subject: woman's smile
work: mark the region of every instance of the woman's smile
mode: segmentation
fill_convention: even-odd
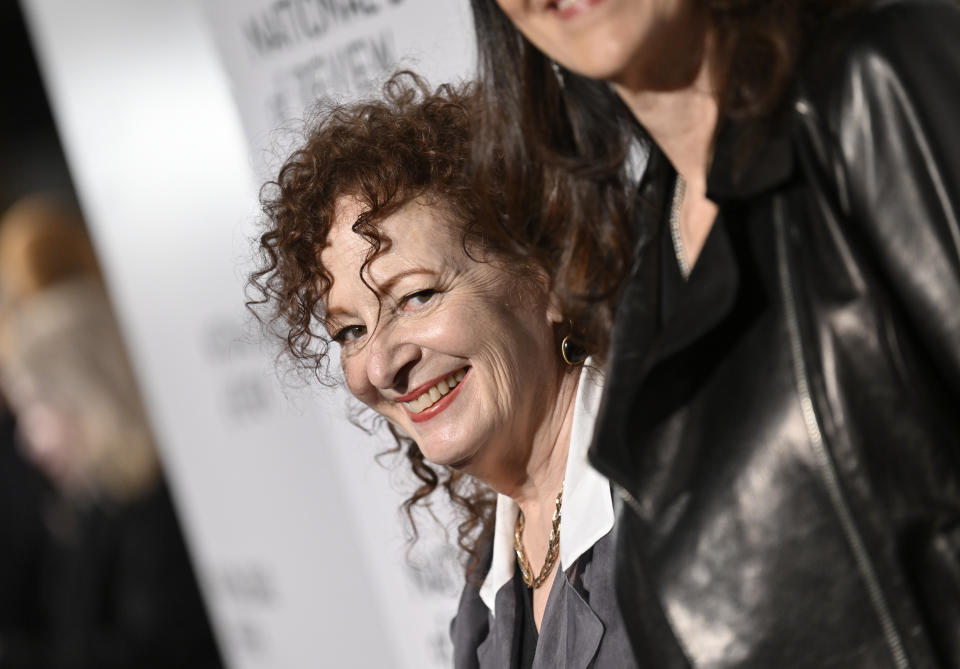
[[[556,0],[548,3],[548,9],[554,11],[563,19],[570,19],[580,15],[604,1],[605,0]]]
[[[457,396],[470,368],[466,367],[422,385],[415,390],[395,400],[403,405],[412,421],[418,423],[424,422],[432,418],[447,408]]]

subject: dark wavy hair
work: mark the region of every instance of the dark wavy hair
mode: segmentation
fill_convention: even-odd
[[[505,184],[504,213],[514,226],[543,241],[546,266],[550,268],[554,292],[561,299],[581,341],[599,363],[605,362],[614,309],[621,285],[631,266],[636,230],[629,176],[624,168],[630,139],[637,136],[635,124],[619,98],[609,92],[607,84],[565,72],[561,88],[548,60],[519,33],[493,0],[473,0],[483,100],[477,114],[472,163],[476,181],[482,188],[491,177]]]
[[[629,269],[634,242],[648,238],[659,216],[647,215],[646,202],[630,202],[625,162],[631,144],[650,147],[650,139],[608,85],[555,66],[515,28],[494,0],[471,0],[477,39],[480,76],[486,96],[474,144],[474,162],[479,180],[492,173],[489,165],[502,164],[505,170],[507,216],[524,222],[536,209],[546,233],[558,240],[551,271],[578,313],[590,314],[583,320],[588,340],[603,352],[619,288]],[[691,0],[707,15],[715,89],[719,91],[720,121],[774,117],[793,84],[795,71],[817,28],[835,16],[863,4],[866,0]],[[543,201],[530,201],[530,193],[543,193]]]
[[[470,163],[474,114],[481,93],[477,84],[445,85],[432,91],[415,73],[398,72],[385,84],[381,98],[323,108],[317,112],[301,147],[285,161],[276,180],[267,183],[260,192],[265,228],[259,240],[259,266],[250,278],[248,305],[270,332],[280,337],[291,360],[325,384],[338,383],[330,371],[329,347],[322,302],[333,281],[320,259],[342,196],[358,198],[363,210],[352,229],[370,243],[367,264],[390,245],[377,223],[414,199],[441,208],[452,225],[460,226],[463,250],[478,261],[495,261],[520,279],[548,274],[550,251],[543,237],[515,227],[504,213],[503,166],[495,160],[492,175],[477,185]],[[398,450],[404,454],[419,484],[403,505],[412,531],[412,542],[418,537],[414,511],[441,487],[459,510],[458,543],[465,554],[468,576],[474,573],[492,531],[495,494],[480,482],[453,469],[428,464],[416,443],[391,428]],[[541,230],[533,218],[528,231]]]

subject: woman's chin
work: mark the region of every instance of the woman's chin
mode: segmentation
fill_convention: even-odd
[[[577,54],[573,56],[571,65],[568,69],[582,76],[603,81],[616,82],[624,79],[629,71],[629,60],[620,53],[595,53]]]
[[[457,447],[450,445],[439,445],[425,446],[421,444],[420,448],[426,460],[432,464],[439,466],[445,466],[461,471],[468,469],[475,459],[479,448],[469,448]]]

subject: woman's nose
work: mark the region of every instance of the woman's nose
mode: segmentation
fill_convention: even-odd
[[[388,328],[381,332],[376,334],[371,344],[371,349],[367,359],[367,376],[371,384],[382,390],[405,386],[407,376],[412,365],[420,359],[420,348],[402,337],[393,328]]]

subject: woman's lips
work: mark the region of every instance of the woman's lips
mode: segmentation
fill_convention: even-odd
[[[425,389],[421,388],[405,396],[411,400],[402,402],[404,409],[412,421],[416,423],[424,422],[432,418],[447,408],[459,392],[470,371],[469,367],[443,377]],[[446,394],[442,393],[442,388],[437,388],[442,384],[448,388]],[[418,410],[420,404],[430,404],[425,408]],[[449,380],[455,381],[456,385],[450,388]],[[440,398],[436,399],[437,394],[441,394]],[[398,397],[398,401],[404,399]]]
[[[581,14],[604,0],[557,0],[551,3],[551,7],[558,13],[561,18],[566,19],[572,18]]]

